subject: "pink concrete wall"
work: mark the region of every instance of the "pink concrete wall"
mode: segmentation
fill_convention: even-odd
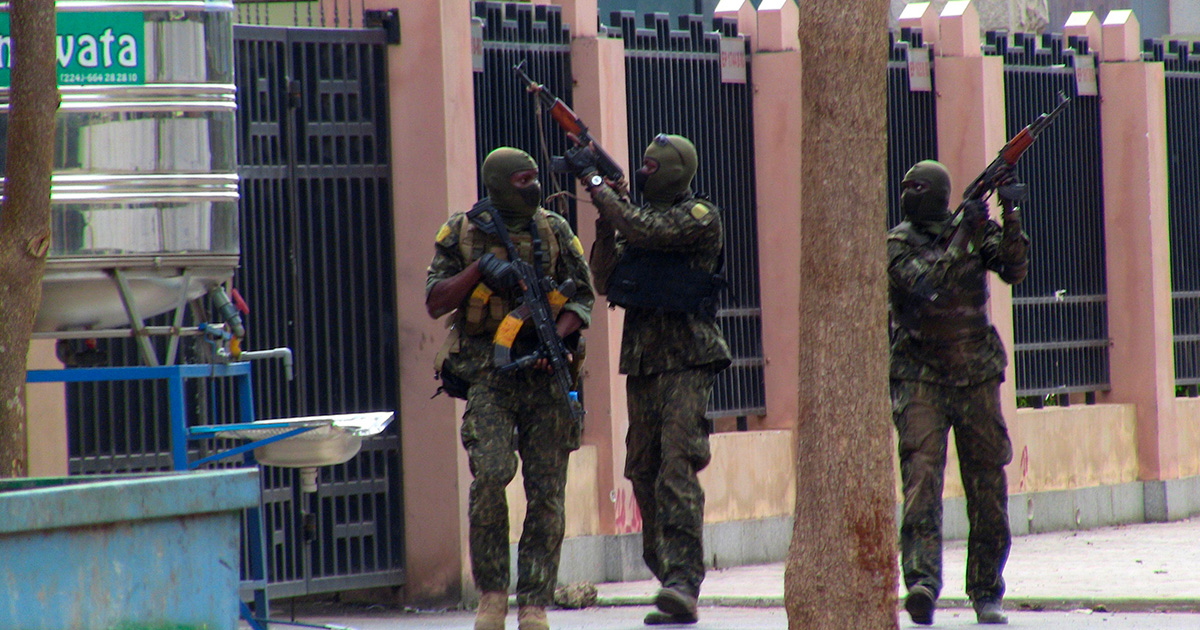
[[[402,439],[407,583],[406,600],[458,599],[465,573],[465,497],[470,477],[463,467],[456,407],[447,397],[430,398],[437,385],[433,378],[433,359],[446,333],[442,322],[431,321],[424,308],[424,272],[432,256],[434,235],[450,213],[467,210],[475,201],[476,165],[474,135],[474,105],[471,64],[469,3],[451,0],[394,3],[383,0],[366,0],[366,9],[399,8],[403,45],[388,48],[391,118],[391,143],[394,196],[397,305],[401,355],[399,420]]]
[[[585,365],[584,397],[587,407],[584,443],[597,448],[596,499],[601,534],[613,534],[639,530],[632,500],[632,487],[623,475],[625,452],[624,437],[628,424],[624,377],[618,373],[619,355],[623,310],[608,309],[605,297],[597,296],[590,327],[586,332],[588,355]],[[626,114],[624,48],[620,40],[596,38],[593,19],[577,18],[579,22],[593,25],[588,36],[575,35],[572,43],[573,99],[576,112],[589,126],[589,133],[629,172],[630,165],[622,163],[629,153]],[[578,235],[588,251],[595,239],[595,218],[599,215],[580,186],[577,190]],[[564,22],[568,16],[596,15],[595,0],[560,0],[564,8]]]
[[[1099,71],[1101,108],[1109,328],[1111,389],[1102,399],[1107,402],[1136,404],[1139,475],[1140,479],[1173,479],[1179,475],[1178,427],[1175,410],[1168,222],[1164,67],[1161,62],[1140,62],[1140,38],[1136,17],[1124,11],[1112,11],[1102,26],[1103,50]]]
[[[767,415],[750,427],[756,429],[794,429],[799,419],[800,338],[801,254],[801,214],[804,210],[801,192],[801,143],[803,131],[801,111],[802,61],[797,32],[798,12],[795,3],[774,3],[760,4],[753,60],[754,104],[753,117],[758,205],[757,209],[765,387]]]

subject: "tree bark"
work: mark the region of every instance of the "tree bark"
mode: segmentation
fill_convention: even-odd
[[[0,207],[0,478],[26,476],[28,467],[28,436],[25,400],[26,365],[33,325],[41,300],[41,284],[51,237],[50,216],[50,189],[53,166],[55,117],[59,103],[57,84],[55,47],[56,15],[54,0],[20,0],[10,3],[12,58],[4,199]]]
[[[799,35],[803,64],[802,118],[804,126],[802,178],[800,340],[800,406],[795,524],[785,572],[785,604],[791,630],[877,630],[897,627],[897,539],[892,427],[889,401],[886,287],[886,83],[888,0],[805,0],[801,3]]]

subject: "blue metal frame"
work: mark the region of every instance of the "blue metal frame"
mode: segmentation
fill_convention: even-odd
[[[250,362],[228,364],[201,364],[153,366],[78,368],[47,370],[31,370],[27,372],[27,383],[62,382],[67,383],[147,380],[168,380],[172,462],[174,470],[191,470],[209,462],[243,454],[247,463],[254,463],[252,452],[255,448],[311,430],[316,427],[302,427],[271,437],[243,444],[192,462],[187,461],[187,441],[214,438],[218,432],[252,427],[254,420],[253,395]],[[216,426],[188,427],[184,382],[188,378],[233,378],[236,382],[240,423]],[[261,507],[246,509],[247,527],[250,532],[258,532],[248,540],[250,555],[249,579],[244,584],[253,588],[255,610],[269,615],[264,541]],[[241,603],[241,617],[255,630],[265,630],[266,626],[252,616],[246,605]]]

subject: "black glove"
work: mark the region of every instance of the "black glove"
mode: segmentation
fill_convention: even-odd
[[[1023,202],[1028,199],[1028,186],[1020,181],[1015,175],[1009,175],[996,189],[1002,208],[1007,212],[1018,206]]]
[[[498,258],[489,252],[480,257],[478,261],[478,267],[486,284],[495,291],[508,291],[517,286],[519,281],[519,274],[511,263]]]
[[[969,200],[964,203],[961,222],[960,229],[964,230],[967,236],[972,236],[981,227],[985,224],[988,219],[988,211],[985,203],[980,200]]]
[[[584,179],[597,171],[597,166],[598,160],[596,154],[588,147],[584,147],[576,146],[565,153],[564,158],[568,171],[580,179]]]

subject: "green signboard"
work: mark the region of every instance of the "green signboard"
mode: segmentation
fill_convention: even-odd
[[[90,13],[64,12],[57,15],[56,53],[58,64],[58,85],[135,85],[145,83],[145,42],[143,13],[137,12],[102,12]],[[9,14],[0,12],[0,87],[9,87],[11,83],[10,72],[13,61],[13,46]]]

